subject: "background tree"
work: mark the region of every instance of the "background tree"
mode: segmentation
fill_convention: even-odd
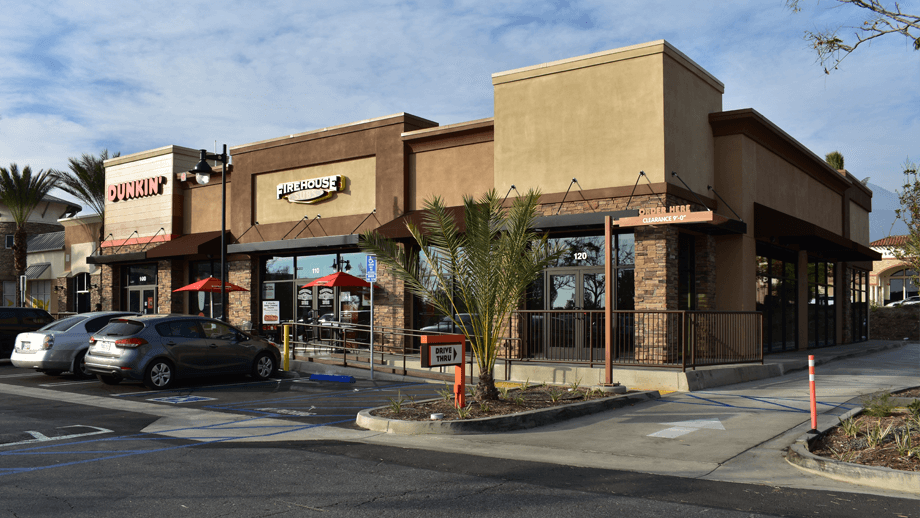
[[[20,173],[17,164],[12,163],[8,169],[0,167],[0,201],[5,205],[15,223],[13,250],[14,258],[14,267],[18,277],[24,274],[26,268],[27,254],[27,234],[25,225],[34,208],[41,202],[53,185],[53,176],[50,171],[41,170],[35,175],[27,164]],[[17,304],[21,297],[19,284],[17,281],[16,296]]]
[[[902,166],[905,177],[905,182],[902,190],[898,192],[901,206],[896,212],[896,217],[901,220],[907,225],[908,231],[906,240],[902,246],[893,248],[893,255],[898,259],[908,264],[910,270],[920,273],[920,168],[908,158]],[[920,275],[914,276],[913,282],[920,287]]]
[[[830,152],[826,156],[826,162],[832,167],[839,171],[845,169],[844,164],[844,158],[842,154],[837,151]]]
[[[563,251],[550,245],[545,235],[539,236],[531,230],[536,217],[536,208],[540,195],[538,191],[532,190],[514,201],[509,210],[502,207],[502,198],[492,189],[477,201],[464,195],[464,219],[466,230],[462,234],[439,196],[426,201],[422,227],[407,222],[407,226],[418,249],[404,247],[379,235],[376,231],[365,232],[362,237],[362,249],[375,254],[388,271],[404,282],[407,290],[427,301],[440,313],[450,318],[467,338],[476,358],[480,374],[475,396],[479,401],[499,398],[492,375],[501,337],[511,312],[518,307],[527,288],[549,264],[557,260]],[[469,323],[457,318],[461,306],[471,315]]]
[[[862,24],[856,27],[848,27],[842,26],[817,32],[805,31],[805,39],[814,47],[818,58],[826,73],[830,73],[829,69],[837,69],[840,62],[864,43],[889,34],[900,34],[910,39],[915,50],[920,50],[920,16],[902,12],[899,4],[895,1],[892,7],[885,6],[880,0],[835,0],[839,4],[852,6],[863,10],[864,18]],[[839,34],[842,29],[854,29],[855,41],[846,42]],[[794,12],[801,11],[800,0],[785,0],[786,6]]]
[[[75,197],[102,217],[102,223],[100,227],[99,238],[101,243],[104,236],[104,224],[106,192],[104,161],[112,158],[119,157],[121,153],[117,152],[110,157],[108,151],[104,149],[98,158],[91,154],[84,154],[79,158],[69,157],[69,173],[56,170],[51,170],[57,187]]]

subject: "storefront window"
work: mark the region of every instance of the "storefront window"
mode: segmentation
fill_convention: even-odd
[[[901,269],[890,274],[888,278],[888,285],[887,296],[884,301],[885,304],[900,301],[912,296],[918,295],[918,287],[913,279],[917,274],[914,270]]]
[[[808,266],[808,333],[809,347],[820,347],[836,344],[836,318],[834,290],[834,263],[810,260]]]
[[[157,268],[156,264],[146,264],[144,265],[131,265],[126,268],[127,284],[128,286],[151,285],[157,285]]]
[[[566,251],[552,267],[581,266],[602,266],[605,264],[604,255],[604,236],[580,236],[578,237],[568,237],[552,238],[548,239],[551,246],[554,245],[566,249]]]
[[[868,277],[869,273],[861,270],[851,270],[850,300],[851,304],[852,332],[852,340],[856,342],[868,340]]]
[[[213,315],[218,316],[221,314],[221,306],[220,293],[192,292],[188,293],[189,301],[188,306],[189,310],[189,314],[207,316]],[[220,261],[210,260],[200,261],[190,263],[189,268],[189,284],[212,277],[219,279]],[[229,265],[227,265],[224,278],[229,280]]]
[[[323,255],[301,256],[296,257],[296,279],[309,281],[335,273],[336,271],[333,265],[337,262],[337,254],[321,254]]]
[[[90,281],[90,274],[85,272],[76,275],[73,279],[73,311],[77,313],[82,313],[90,311],[90,301],[91,297],[90,290],[91,286]]]
[[[294,257],[271,257],[266,259],[263,279],[266,281],[281,280],[293,280],[294,276]]]
[[[758,246],[758,253],[763,254],[756,257],[757,264],[756,295],[756,309],[764,314],[763,328],[765,352],[775,352],[795,349],[797,337],[797,282],[795,256],[783,251]]]

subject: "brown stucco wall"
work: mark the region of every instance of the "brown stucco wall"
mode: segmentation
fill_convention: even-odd
[[[439,195],[446,206],[455,206],[462,205],[464,195],[472,195],[476,200],[484,193],[493,188],[494,182],[494,146],[492,141],[481,143],[433,150],[409,155],[408,180],[409,184],[408,195],[408,210],[418,210],[423,208],[425,200]]]
[[[372,210],[377,209],[376,220],[383,224],[403,214],[406,209],[406,152],[401,137],[401,133],[438,125],[433,122],[408,114],[398,114],[370,120],[235,147],[231,149],[235,174],[240,185],[255,186],[257,176],[320,165],[373,157],[376,190],[372,205],[352,207],[349,215],[324,216],[315,230],[320,235],[348,235]],[[255,214],[258,209],[247,210],[243,209],[233,213],[231,229],[234,235],[239,236],[258,220],[264,240],[280,239],[304,215],[322,214],[327,206],[332,207],[335,199],[325,204],[308,205],[308,209],[285,222],[267,223],[256,219]],[[274,190],[270,200],[260,199],[254,189],[240,189],[234,192],[231,205],[236,208],[257,207],[261,203],[274,201]],[[260,239],[250,231],[242,242]]]
[[[195,185],[181,189],[181,200],[183,209],[182,234],[189,234],[213,231],[219,231],[221,227],[220,213],[222,202],[222,187],[220,174],[216,174],[207,185]],[[226,215],[228,228],[231,228],[230,222],[235,210],[231,203],[232,198],[232,175],[228,173],[228,179],[226,187],[227,197]]]

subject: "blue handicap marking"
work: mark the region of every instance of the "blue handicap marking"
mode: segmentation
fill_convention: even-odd
[[[189,396],[174,396],[157,398],[147,399],[150,401],[162,402],[167,403],[178,404],[196,402],[214,400],[215,398],[187,395]]]
[[[355,379],[351,376],[336,375],[314,374],[310,374],[310,381],[329,381],[347,383],[354,383]]]

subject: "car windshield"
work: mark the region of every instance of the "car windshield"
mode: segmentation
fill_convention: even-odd
[[[75,315],[64,319],[53,322],[39,329],[42,331],[66,331],[89,318],[83,315]]]
[[[125,319],[116,319],[100,330],[99,334],[106,336],[130,336],[135,334],[142,330],[145,326],[141,323],[136,321]]]

